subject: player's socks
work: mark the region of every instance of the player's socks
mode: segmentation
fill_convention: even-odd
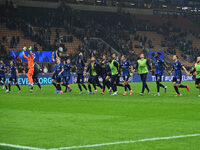
[[[160,90],[160,86],[161,85],[157,84],[157,91],[159,94]]]
[[[40,83],[37,83],[38,86],[41,90],[41,86]]]
[[[55,87],[56,88],[57,88],[56,83],[53,83],[53,84]]]
[[[85,84],[82,84],[82,85],[87,92],[87,86],[86,88]]]
[[[183,88],[187,88],[187,86],[181,85],[178,87]]]
[[[159,86],[163,88],[165,88],[165,86],[163,84],[159,83]]]
[[[130,84],[127,84],[127,88],[128,88],[130,92],[131,90]]]
[[[6,91],[8,89],[7,85],[5,85]]]
[[[78,84],[79,89],[82,93],[82,89],[81,85]]]
[[[106,81],[107,88],[110,89],[111,85],[110,86],[110,81]]]
[[[60,91],[61,91],[61,87],[60,84],[57,84],[57,90]]]
[[[89,83],[88,88],[90,92],[92,92],[91,89],[91,85]]]
[[[20,92],[21,90],[21,89],[19,85],[17,84],[16,85],[18,88]]]
[[[180,95],[179,91],[177,86],[174,86],[174,90],[175,88],[176,93]]]
[[[142,92],[140,93],[144,93],[145,87],[146,89],[146,84],[144,82],[142,85]]]
[[[147,84],[146,83],[146,88],[148,92],[150,91]]]
[[[93,84],[94,89],[96,90],[96,86],[97,85]]]
[[[72,90],[69,84],[67,85],[70,91]]]
[[[12,85],[8,84],[9,88],[9,91],[11,91],[11,86]]]

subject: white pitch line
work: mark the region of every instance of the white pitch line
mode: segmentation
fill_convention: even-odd
[[[1,146],[9,147],[22,149],[29,150],[46,150],[44,149],[33,147],[26,146],[16,145],[4,143],[0,143],[0,147]]]
[[[107,143],[95,144],[89,145],[73,146],[67,147],[53,148],[47,150],[64,150],[75,149],[84,148],[99,147],[111,145],[115,145],[124,144],[135,143],[139,142],[154,141],[162,140],[175,139],[182,138],[191,137],[200,136],[200,134],[191,134],[187,135],[181,135],[177,136],[163,137],[152,138],[146,139],[133,140],[129,141],[123,141],[115,142]]]

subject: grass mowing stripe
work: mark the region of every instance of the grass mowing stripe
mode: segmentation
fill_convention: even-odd
[[[44,149],[33,147],[26,146],[16,145],[4,143],[0,143],[0,147],[1,146],[9,147],[22,149],[29,150],[46,150]]]
[[[153,141],[164,140],[173,139],[184,138],[189,137],[193,137],[200,136],[200,134],[191,134],[187,135],[181,135],[177,136],[165,137],[159,137],[155,138],[143,139],[128,141],[124,141],[114,142],[108,143],[94,144],[90,145],[74,146],[66,147],[54,148],[48,150],[64,150],[75,149],[84,148],[99,147],[111,145],[125,144],[134,143],[140,142]]]

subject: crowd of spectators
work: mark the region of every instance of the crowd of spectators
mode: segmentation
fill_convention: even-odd
[[[56,37],[53,44],[51,42],[51,27],[60,27],[65,28],[66,32],[75,36],[84,43],[78,47],[78,52],[84,52],[86,60],[93,55],[99,58],[103,54],[111,55],[111,47],[107,47],[105,43],[98,41],[91,41],[90,38],[95,37],[101,38],[120,53],[129,56],[132,62],[136,61],[135,50],[136,48],[140,48],[142,52],[147,52],[147,49],[153,49],[155,46],[153,39],[138,34],[139,31],[154,32],[163,36],[164,40],[159,44],[163,47],[166,47],[166,50],[171,54],[175,54],[177,49],[181,50],[184,59],[188,61],[194,61],[195,57],[199,56],[200,48],[194,47],[192,46],[193,42],[192,40],[186,40],[188,34],[193,34],[193,37],[200,38],[200,33],[197,33],[189,31],[182,31],[181,29],[173,27],[170,23],[161,25],[157,25],[145,20],[135,18],[135,16],[128,13],[121,12],[115,13],[93,12],[81,11],[73,10],[67,6],[64,5],[56,9],[19,7],[18,9],[10,5],[1,9],[2,16],[0,20],[0,24],[4,24],[11,29],[15,29],[23,31],[25,37],[38,43],[34,45],[34,50],[38,50],[37,44],[41,46],[43,50],[53,50],[51,51],[59,50],[60,53],[67,52],[67,48],[65,46],[64,42],[73,42],[73,36],[62,35],[58,28],[56,31]],[[10,48],[16,48],[20,40],[20,37],[16,37],[11,37],[9,41],[10,44]],[[6,54],[4,43],[9,39],[1,39],[1,51]],[[200,22],[199,15],[193,15],[192,20],[199,24]],[[74,64],[77,53],[69,56]],[[139,45],[133,43],[138,40]]]

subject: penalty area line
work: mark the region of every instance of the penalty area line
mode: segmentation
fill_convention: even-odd
[[[99,147],[113,145],[125,144],[136,143],[140,142],[153,141],[163,140],[176,139],[180,138],[193,137],[200,136],[200,134],[189,134],[187,135],[180,135],[176,136],[164,137],[158,137],[154,138],[142,139],[137,140],[123,141],[115,142],[107,143],[95,144],[87,145],[73,146],[67,147],[53,148],[47,150],[68,150],[75,149],[86,148]]]

